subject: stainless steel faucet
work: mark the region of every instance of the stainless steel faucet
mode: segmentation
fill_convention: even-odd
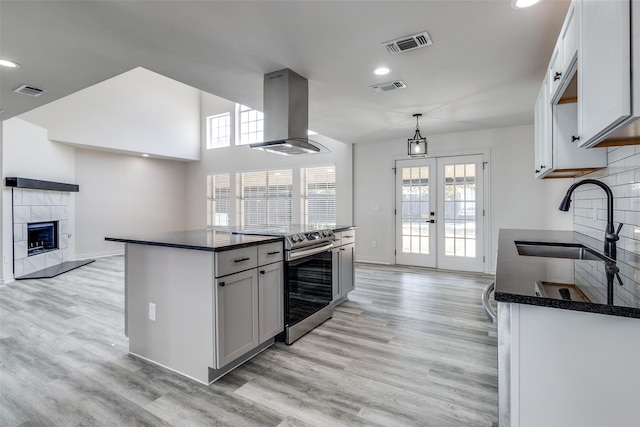
[[[592,179],[586,179],[575,183],[568,189],[559,207],[560,211],[568,211],[571,203],[571,195],[576,188],[585,184],[593,184],[602,188],[605,192],[607,196],[607,225],[605,230],[604,247],[604,254],[616,261],[616,243],[619,239],[619,233],[624,223],[620,223],[616,231],[614,231],[613,218],[613,195],[610,187],[600,181]]]

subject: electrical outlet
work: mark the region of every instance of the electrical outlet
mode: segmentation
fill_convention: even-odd
[[[377,246],[377,241],[375,240],[373,240],[371,244],[372,248],[376,248]]]
[[[155,321],[156,319],[156,304],[152,303],[149,303],[149,320]]]

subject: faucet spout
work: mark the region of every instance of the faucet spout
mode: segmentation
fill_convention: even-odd
[[[586,179],[581,181],[577,182],[570,186],[559,207],[559,210],[564,211],[568,211],[571,203],[571,195],[577,187],[587,184],[593,184],[598,186],[604,190],[607,196],[607,223],[605,231],[604,246],[604,254],[615,260],[616,258],[616,243],[619,239],[619,234],[623,224],[619,224],[617,231],[614,231],[613,218],[614,205],[613,200],[613,194],[609,186],[600,181],[593,179]]]

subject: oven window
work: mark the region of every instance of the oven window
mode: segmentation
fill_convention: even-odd
[[[332,258],[330,250],[322,253],[286,263],[286,280],[285,297],[286,324],[290,326],[302,320],[330,304],[332,299]]]

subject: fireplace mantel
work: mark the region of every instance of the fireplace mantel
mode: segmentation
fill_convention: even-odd
[[[79,192],[79,185],[75,184],[62,183],[40,180],[17,177],[6,177],[5,184],[8,187],[32,189],[48,190],[53,191]]]

